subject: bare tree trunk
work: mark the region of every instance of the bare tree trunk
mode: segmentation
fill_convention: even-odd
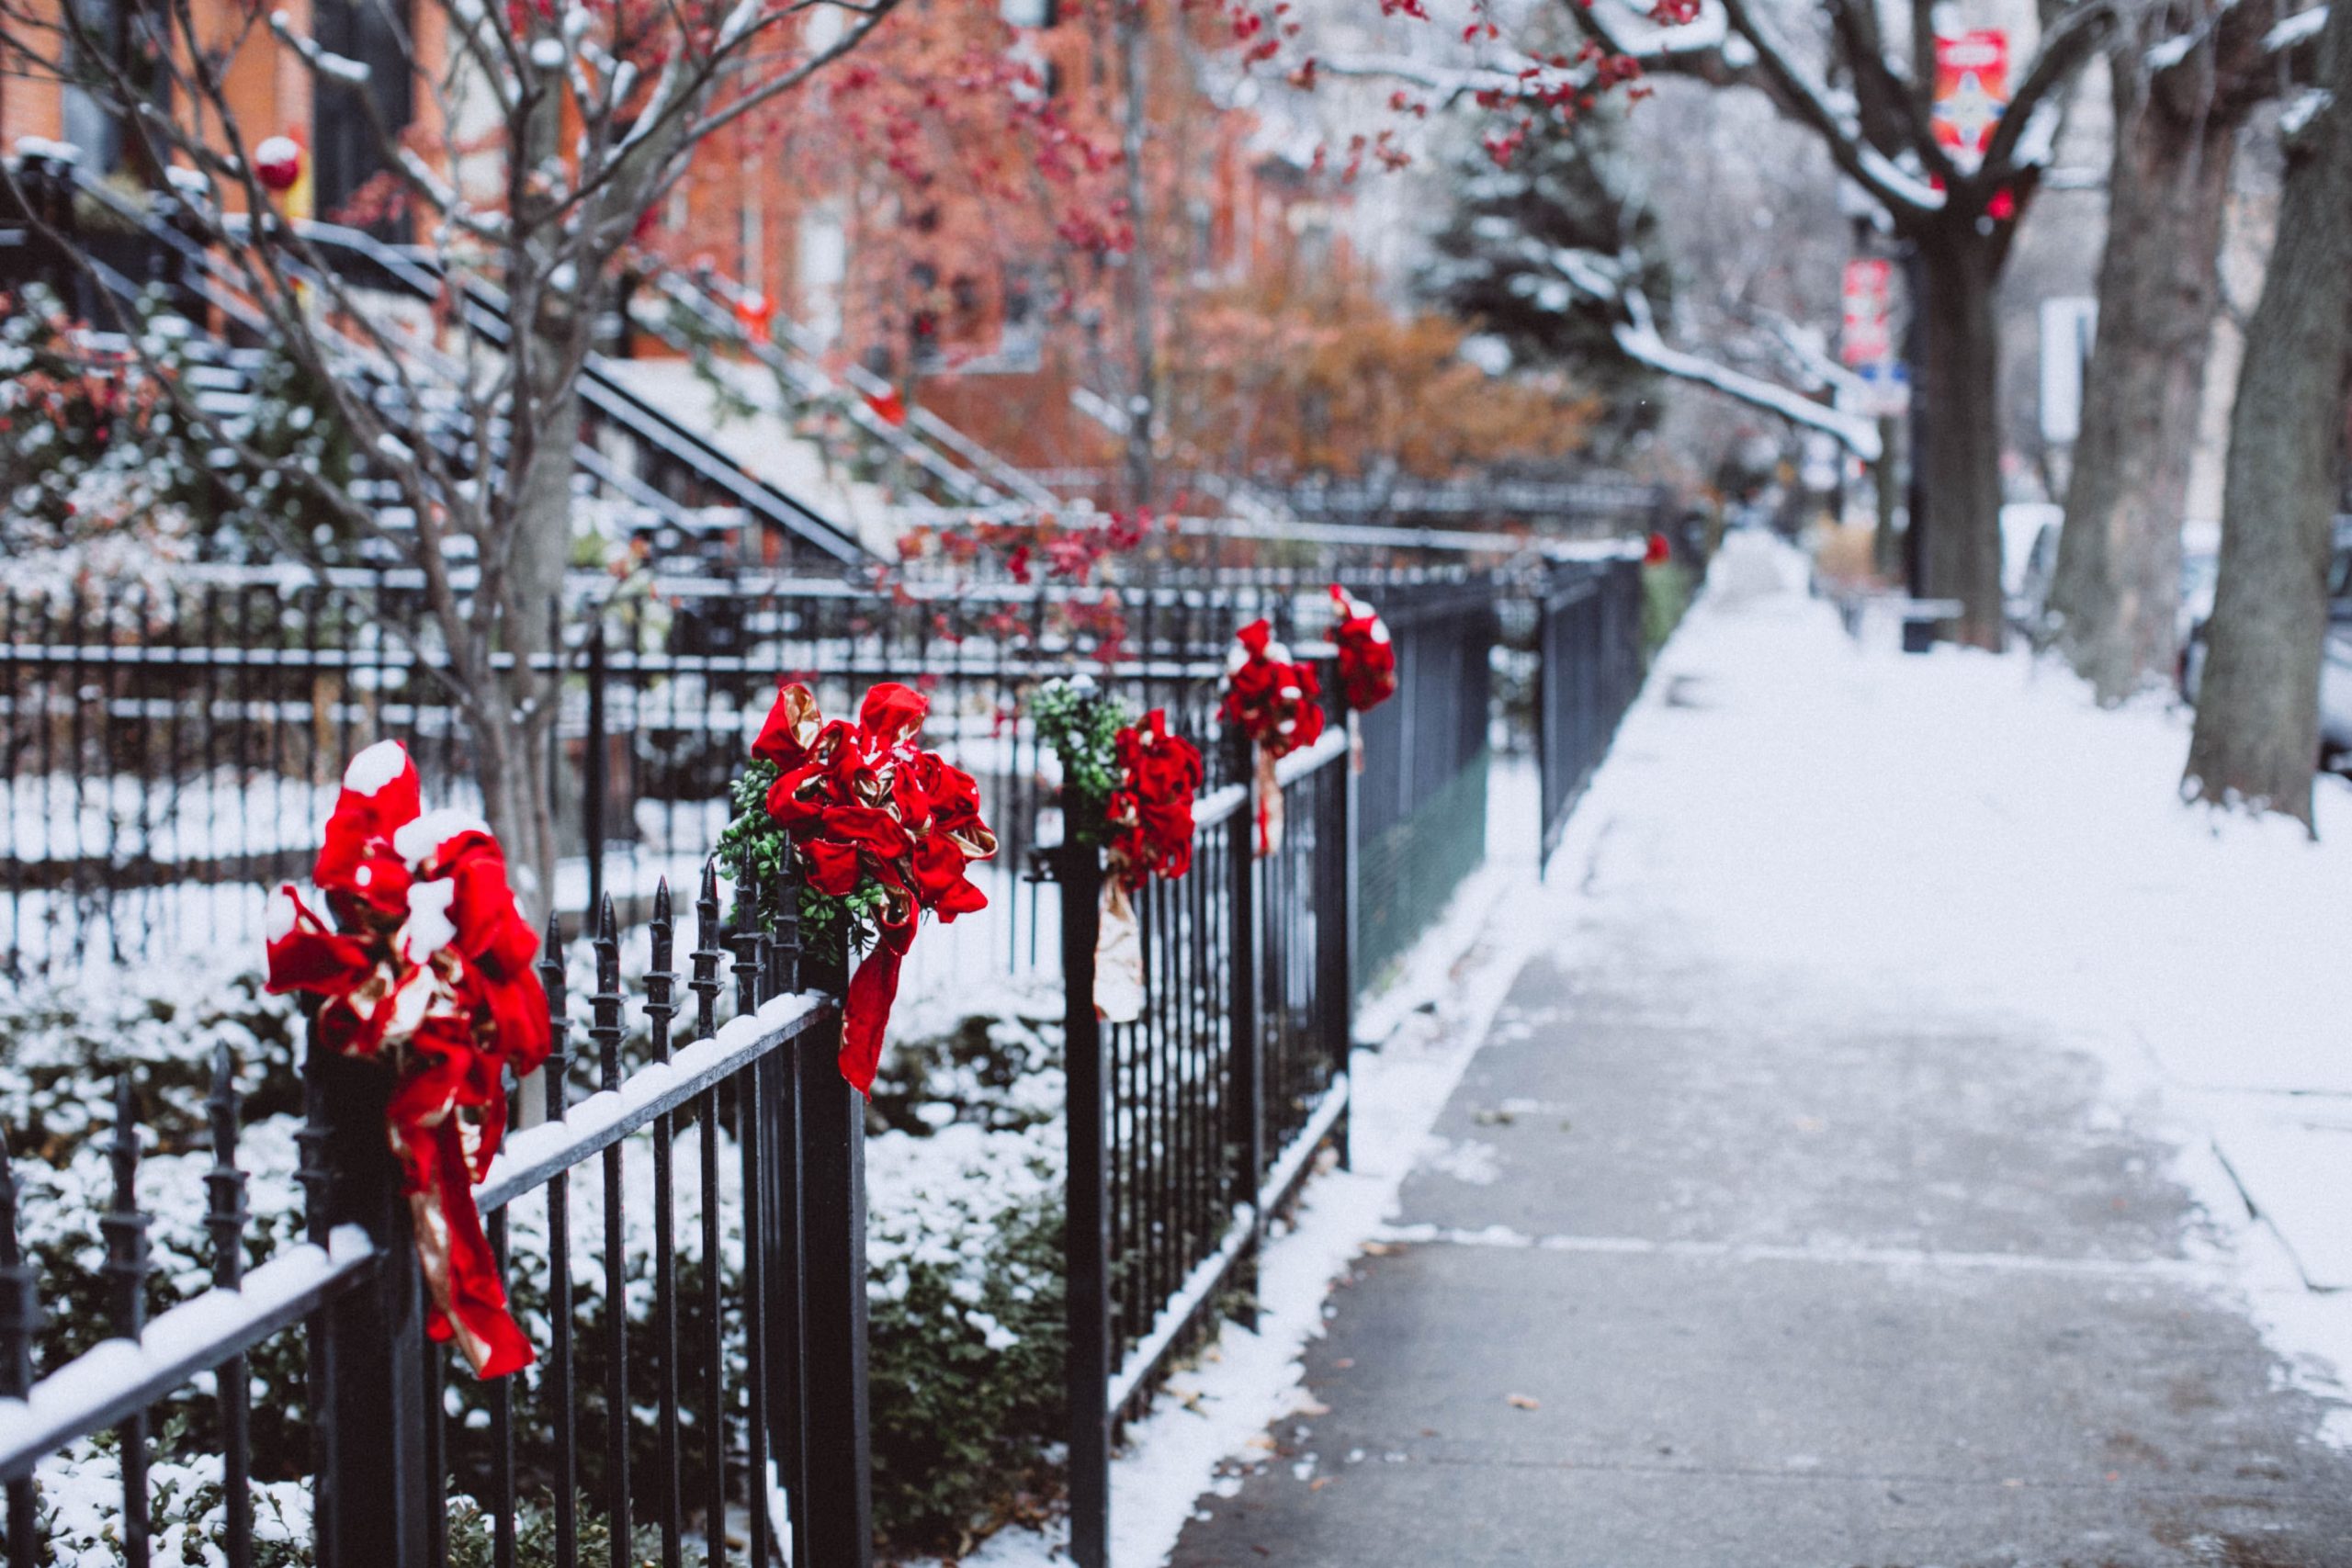
[[[2168,677],[2177,659],[2180,536],[2212,330],[2221,302],[2219,263],[2238,109],[2210,93],[2187,114],[2146,83],[2138,35],[2110,58],[2118,129],[2111,163],[2108,234],[2098,280],[2100,320],[2083,396],[2084,405],[2051,600],[2062,648],[2104,704],[2118,702],[2149,682]]]
[[[1994,302],[2002,253],[1995,242],[1954,222],[1935,228],[1919,237],[1924,278],[1926,437],[1917,459],[1921,466],[1925,508],[1925,590],[1928,596],[1960,601],[1962,614],[1946,630],[1953,639],[1995,650],[2003,645],[2005,627],[2000,566],[1999,507],[1998,332]]]
[[[1146,161],[1148,129],[1143,51],[1148,47],[1147,24],[1140,0],[1124,0],[1115,12],[1121,89],[1124,98],[1123,154],[1125,166],[1125,190],[1133,243],[1127,255],[1129,319],[1135,378],[1127,412],[1126,457],[1131,504],[1142,508],[1154,502],[1153,430],[1157,416],[1158,378]]]
[[[2313,775],[2318,755],[2317,690],[2326,622],[2325,580],[2347,376],[2352,370],[2352,4],[2333,7],[2320,46],[2318,91],[2332,95],[2290,105],[2306,122],[2290,137],[2276,241],[2259,302],[2251,321],[2232,419],[2224,491],[2223,536],[2211,641],[2183,790],[2191,798],[2292,815],[2311,825]]]
[[[553,608],[560,601],[570,547],[573,446],[580,422],[576,383],[567,381],[563,388],[527,400],[544,418],[531,443],[516,492],[514,528],[501,642],[514,662],[503,679],[504,713],[513,716],[495,737],[482,737],[483,792],[489,822],[528,886],[525,896],[534,917],[541,921],[553,908],[558,845],[552,757],[562,679],[532,670],[533,661],[551,650]]]

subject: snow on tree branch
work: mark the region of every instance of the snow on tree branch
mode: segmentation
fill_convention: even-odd
[[[1638,258],[1526,242],[1518,248],[1527,259],[1551,270],[1575,292],[1619,307],[1625,318],[1611,327],[1615,343],[1629,358],[1664,374],[1702,385],[1748,405],[1833,436],[1864,462],[1876,462],[1883,454],[1877,426],[1872,420],[1815,400],[1795,389],[1668,344],[1657,329],[1646,294],[1634,279],[1638,276]],[[1821,355],[1804,347],[1792,331],[1781,334],[1790,350],[1805,359],[1804,368],[1820,382],[1838,386],[1838,376],[1827,373]]]

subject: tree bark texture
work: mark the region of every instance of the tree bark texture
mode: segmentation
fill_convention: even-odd
[[[567,378],[528,400],[543,421],[529,446],[516,491],[499,645],[514,656],[512,668],[500,676],[503,724],[484,724],[501,734],[481,736],[485,814],[514,864],[529,875],[532,914],[541,920],[553,908],[555,865],[559,855],[552,755],[562,679],[530,668],[542,654],[560,650],[555,637],[570,544],[575,440],[581,424],[577,380]]]
[[[1924,590],[1927,597],[1957,600],[1962,607],[1957,621],[1945,624],[1943,636],[1982,648],[1999,649],[2005,630],[2001,572],[1997,321],[1994,305],[2003,249],[1995,238],[1978,234],[1964,218],[1939,223],[1920,237],[1926,359],[1922,378],[1927,429],[1919,461],[1925,506]]]
[[[2100,320],[2088,369],[2051,604],[2061,647],[2103,703],[2116,703],[2150,682],[2169,679],[2177,659],[2180,538],[2213,328],[2221,304],[2220,256],[2236,130],[2259,93],[2247,93],[2232,50],[2223,59],[2211,41],[2191,60],[2151,82],[2143,61],[2151,29],[2132,28],[2109,58],[2118,129],[2111,159],[2108,233],[2098,277]]]
[[[2191,798],[2292,815],[2310,825],[2318,740],[2318,683],[2326,623],[2325,581],[2347,377],[2352,368],[2352,4],[2334,6],[2321,39],[2318,89],[2333,95],[2290,139],[2276,242],[2259,302],[2250,323],[2231,424],[2220,572],[2196,724],[2182,790]]]

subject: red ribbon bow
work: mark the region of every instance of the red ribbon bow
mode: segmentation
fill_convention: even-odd
[[[1169,733],[1164,709],[1153,709],[1136,725],[1120,728],[1114,740],[1123,785],[1111,795],[1106,810],[1111,834],[1107,855],[1114,875],[1131,895],[1152,874],[1170,880],[1186,874],[1193,856],[1194,797],[1203,780],[1203,762],[1197,749],[1187,739]]]
[[[1318,678],[1311,665],[1292,660],[1285,646],[1272,639],[1270,624],[1262,618],[1241,628],[1236,637],[1240,647],[1228,656],[1227,689],[1220,706],[1220,720],[1238,725],[1249,739],[1277,759],[1317,740],[1324,727]]]
[[[1274,772],[1275,761],[1318,739],[1325,726],[1318,679],[1313,666],[1291,660],[1287,647],[1272,640],[1269,623],[1263,617],[1241,628],[1236,635],[1239,647],[1228,654],[1227,688],[1218,712],[1222,722],[1238,726],[1257,749],[1252,785],[1257,854],[1263,858],[1279,847],[1283,837],[1282,795]]]
[[[419,776],[402,746],[389,740],[364,750],[349,765],[311,876],[335,920],[330,929],[287,884],[272,901],[267,944],[267,990],[321,995],[317,1043],[344,1055],[385,1061],[397,1075],[387,1110],[387,1142],[402,1171],[418,1254],[431,1298],[427,1332],[436,1342],[455,1337],[480,1377],[499,1377],[530,1364],[535,1353],[514,1319],[471,1194],[503,1139],[507,1070],[527,1075],[548,1056],[551,1032],[545,996],[532,966],[538,941],[516,908],[500,845],[480,822],[459,812],[422,813]]]
[[[797,682],[783,687],[752,747],[752,753],[780,771],[765,799],[767,813],[796,841],[809,886],[828,896],[847,897],[870,880],[884,890],[878,941],[849,983],[839,1064],[845,1080],[870,1094],[901,966],[922,912],[930,909],[944,922],[986,907],[986,896],[967,878],[968,864],[995,856],[997,838],[980,816],[977,787],[971,777],[916,743],[929,701],[906,686],[885,682],[868,691],[856,723],[823,720],[813,694]]]
[[[1362,713],[1378,705],[1395,694],[1398,684],[1395,649],[1387,628],[1369,604],[1350,597],[1340,585],[1333,583],[1329,590],[1337,608],[1331,637],[1336,651],[1341,694],[1349,708]]]

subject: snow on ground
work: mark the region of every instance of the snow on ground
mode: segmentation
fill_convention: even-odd
[[[1897,652],[1890,626],[1849,639],[1827,604],[1804,597],[1803,558],[1759,536],[1733,536],[1699,611],[1667,652],[1605,777],[1682,830],[1646,838],[1638,864],[1603,842],[1584,873],[1594,885],[1670,909],[1690,943],[1814,997],[1842,994],[1856,1007],[2010,1018],[2028,1033],[2102,1059],[2113,1105],[2147,1106],[2183,1149],[2178,1174],[2220,1225],[2249,1300],[2282,1352],[2352,1369],[2352,1300],[2320,1292],[2352,1284],[2352,787],[2332,777],[2320,784],[2316,842],[2297,825],[2185,807],[2177,795],[2191,716],[2159,697],[2104,711],[2062,665],[1944,647],[1923,658]],[[1736,769],[1744,785],[1728,811],[1702,769]]]

